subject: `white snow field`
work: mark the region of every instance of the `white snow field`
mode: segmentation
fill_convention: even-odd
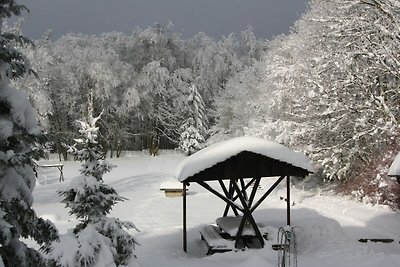
[[[142,245],[136,248],[139,265],[145,267],[169,266],[202,267],[212,266],[225,267],[276,267],[278,262],[277,252],[271,249],[271,245],[276,244],[278,228],[286,224],[286,203],[279,197],[285,197],[285,189],[278,187],[264,202],[255,213],[256,221],[269,226],[269,239],[263,249],[251,249],[206,255],[206,247],[200,239],[199,229],[204,225],[215,223],[215,219],[221,216],[225,205],[221,200],[195,184],[190,185],[187,198],[188,224],[188,254],[182,251],[182,197],[167,198],[160,188],[160,184],[174,180],[175,167],[186,157],[173,151],[162,151],[160,156],[151,157],[145,152],[130,153],[122,158],[109,160],[117,167],[103,177],[105,182],[115,188],[120,195],[129,199],[116,205],[110,216],[131,221],[140,229],[140,233],[132,232]],[[292,207],[292,222],[297,238],[298,266],[315,267],[353,267],[400,266],[400,215],[383,206],[371,206],[349,200],[335,195],[331,191],[324,192],[293,189],[291,198],[294,203]],[[56,190],[64,188],[79,172],[80,162],[67,161],[64,166],[65,183],[58,183],[59,173],[56,168],[39,169],[39,182],[34,191],[34,208],[38,215],[53,221],[61,233],[73,228],[77,222],[75,218],[68,215],[68,211],[61,202]],[[394,239],[393,243],[357,242],[359,238],[372,239],[385,238]],[[262,186],[258,194],[262,194],[269,185],[274,182],[274,178],[262,179]],[[57,162],[54,157],[48,163]]]

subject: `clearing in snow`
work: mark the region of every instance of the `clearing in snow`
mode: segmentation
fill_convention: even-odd
[[[182,198],[167,198],[159,188],[162,183],[173,180],[175,168],[186,157],[173,151],[164,151],[156,158],[140,152],[127,154],[122,158],[109,160],[118,167],[104,177],[105,182],[115,188],[119,194],[130,200],[116,205],[110,216],[131,221],[140,229],[140,233],[132,232],[141,244],[136,249],[139,264],[144,267],[168,266],[201,267],[213,266],[226,267],[275,267],[278,262],[278,252],[272,249],[272,245],[277,243],[278,228],[285,225],[286,203],[279,198],[285,196],[286,190],[283,186],[278,186],[254,214],[256,221],[268,228],[268,239],[263,249],[251,249],[206,255],[207,248],[200,238],[199,230],[207,224],[213,224],[216,218],[220,217],[225,205],[209,192],[196,184],[191,184],[187,196],[188,200],[187,207],[190,211],[188,219],[188,253],[182,252]],[[335,195],[330,191],[322,192],[311,190],[301,190],[292,188],[292,222],[297,238],[298,266],[317,267],[357,267],[400,266],[400,216],[384,206],[372,206],[352,201]],[[66,187],[73,178],[79,174],[80,162],[67,161],[64,165],[65,182],[59,183],[59,172],[55,168],[44,169],[38,173],[39,183],[34,192],[34,208],[38,215],[52,220],[62,234],[76,225],[75,219],[68,215],[68,211],[60,201],[57,191]],[[394,239],[391,243],[374,242],[368,241],[364,243],[358,242],[362,239]],[[271,187],[272,179],[263,179],[259,190]]]

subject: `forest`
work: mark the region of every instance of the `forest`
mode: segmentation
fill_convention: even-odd
[[[339,191],[367,203],[384,203],[396,209],[400,207],[400,186],[387,175],[387,170],[399,150],[400,56],[400,4],[396,1],[368,0],[353,1],[349,0],[333,1],[311,0],[307,11],[294,25],[290,34],[277,36],[271,40],[259,40],[254,34],[251,27],[217,40],[201,32],[189,39],[183,39],[179,32],[175,32],[172,23],[155,24],[145,29],[134,29],[131,35],[114,32],[93,36],[78,34],[69,34],[52,41],[51,30],[34,42],[36,46],[21,46],[22,50],[27,56],[36,75],[29,75],[14,81],[14,85],[27,93],[48,139],[48,150],[59,153],[61,161],[67,158],[65,144],[72,144],[79,133],[76,121],[85,117],[89,105],[93,105],[94,114],[101,114],[99,139],[110,157],[119,156],[122,150],[148,150],[154,156],[159,149],[181,149],[188,155],[213,142],[235,136],[252,135],[267,138],[304,152],[312,159],[318,169],[309,184],[337,185]]]

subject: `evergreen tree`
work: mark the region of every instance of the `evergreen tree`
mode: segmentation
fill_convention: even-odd
[[[190,88],[188,100],[188,105],[190,109],[189,115],[185,122],[182,124],[181,128],[182,132],[180,136],[179,147],[185,154],[190,155],[201,149],[207,137],[208,120],[205,114],[205,106],[204,102],[195,85],[192,85]]]
[[[36,181],[33,169],[33,159],[38,159],[44,157],[44,151],[41,145],[43,138],[40,132],[31,106],[26,96],[21,92],[10,86],[10,79],[16,79],[30,71],[29,63],[25,56],[16,49],[16,44],[25,45],[31,43],[27,38],[3,31],[3,23],[5,19],[14,15],[19,16],[25,7],[17,4],[12,0],[6,1],[0,1],[0,124],[0,266],[44,266],[46,263],[41,253],[27,246],[20,238],[32,238],[40,245],[43,251],[49,252],[49,243],[58,238],[57,231],[50,222],[37,217],[32,207],[33,200],[32,193]]]
[[[124,201],[125,199],[117,194],[113,188],[103,183],[103,174],[109,172],[113,166],[105,160],[101,145],[97,141],[99,128],[95,125],[101,115],[95,118],[92,115],[92,108],[89,109],[87,122],[79,121],[81,138],[75,140],[76,144],[69,149],[69,152],[76,156],[78,160],[84,162],[80,171],[82,175],[73,180],[66,190],[58,192],[64,197],[62,201],[70,210],[70,214],[76,216],[80,222],[73,230],[74,238],[68,235],[61,238],[60,242],[54,244],[51,256],[54,265],[63,266],[133,266],[136,257],[134,253],[135,245],[138,242],[126,231],[136,227],[131,222],[123,221],[116,218],[108,218],[107,215],[118,201]],[[67,249],[70,253],[65,253]]]

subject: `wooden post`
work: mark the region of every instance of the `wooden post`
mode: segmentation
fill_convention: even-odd
[[[268,190],[251,208],[251,212],[254,212],[257,208],[265,199],[280,183],[283,179],[284,181],[285,176],[281,176]]]
[[[286,198],[287,202],[287,225],[290,225],[291,224],[290,219],[291,219],[290,212],[290,205],[291,207],[290,202],[291,202],[290,199],[290,176],[287,176],[287,194]]]
[[[235,248],[241,249],[244,247],[240,247],[240,241],[243,240],[242,231],[243,233],[244,226],[247,220],[252,226],[255,232],[256,236],[259,240],[262,247],[264,247],[264,241],[261,233],[255,221],[249,206],[248,205],[247,200],[237,184],[236,181],[233,185],[241,202],[243,206],[243,216],[240,224],[238,229],[235,244]]]
[[[222,189],[225,194],[226,198],[227,198],[234,201],[233,196],[233,189],[232,185],[230,180],[229,188],[229,192],[227,189],[222,180],[218,180]],[[236,217],[237,215],[238,217],[238,213],[236,208],[234,207],[236,206],[231,205],[228,203],[227,202],[223,215],[223,217],[226,217],[228,213],[230,208],[232,208],[232,210]]]
[[[183,183],[183,190],[182,194],[183,198],[183,248],[184,252],[187,252],[187,233],[186,216],[186,183]]]

